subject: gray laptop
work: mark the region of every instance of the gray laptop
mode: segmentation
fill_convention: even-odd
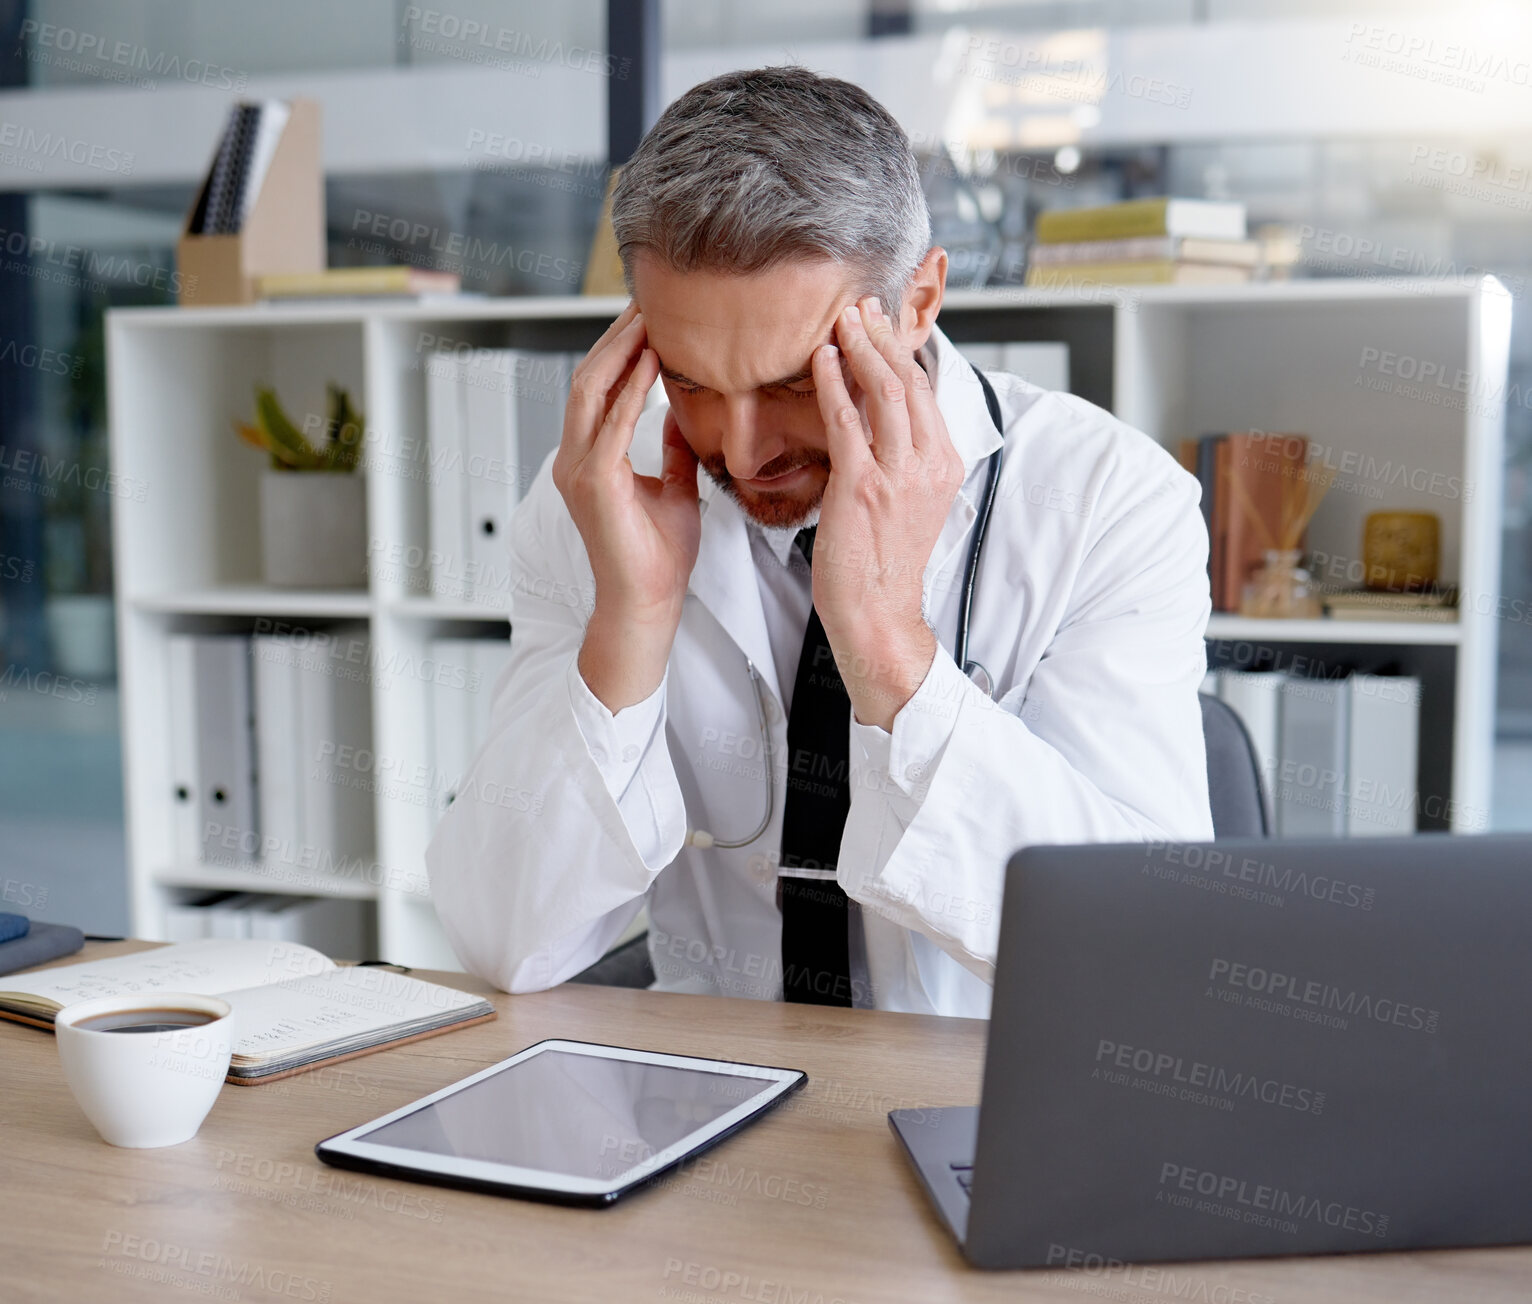
[[[970,1263],[987,1268],[1061,1267],[1103,1260],[1178,1260],[1532,1243],[1532,837],[1426,835],[1417,838],[1028,848],[1008,868],[981,1107],[894,1111],[889,1121]]]

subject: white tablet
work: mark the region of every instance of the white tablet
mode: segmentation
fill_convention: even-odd
[[[506,1195],[585,1205],[607,1205],[753,1120],[807,1081],[804,1072],[564,1040],[548,1040],[389,1114],[317,1143],[316,1156],[334,1166]]]

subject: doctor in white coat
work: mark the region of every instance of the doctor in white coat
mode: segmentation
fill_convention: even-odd
[[[997,429],[982,382],[937,327],[947,256],[929,245],[929,220],[908,141],[884,109],[857,87],[792,68],[727,74],[694,88],[669,107],[621,174],[612,216],[634,299],[576,370],[561,445],[518,509],[511,528],[512,658],[495,691],[491,732],[426,854],[436,908],[456,953],[469,969],[511,993],[549,988],[596,962],[647,904],[650,954],[661,989],[984,1017],[989,1012],[1005,861],[1024,845],[1211,837],[1200,704],[1209,595],[1198,485],[1159,445],[1087,402],[996,373]],[[993,454],[1003,457],[973,592],[967,655],[984,668],[971,679],[953,660],[967,557]],[[670,406],[642,411],[657,375]]]

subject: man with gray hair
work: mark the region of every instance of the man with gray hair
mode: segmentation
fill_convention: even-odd
[[[969,367],[936,325],[948,261],[931,237],[915,159],[898,123],[859,87],[790,67],[724,74],[669,105],[620,175],[611,216],[633,300],[575,370],[561,444],[514,517],[510,547],[515,588],[511,663],[497,688],[490,735],[427,853],[437,912],[466,967],[513,993],[551,987],[598,961],[647,903],[655,986],[667,990],[978,1016],[988,1013],[1005,861],[1022,844],[1211,837],[1199,701],[1209,594],[1197,484],[1157,444],[1084,401]],[[670,403],[645,411],[645,398],[659,377]]]

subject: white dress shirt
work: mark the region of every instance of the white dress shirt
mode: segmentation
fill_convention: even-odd
[[[924,608],[941,644],[929,673],[889,730],[850,722],[850,805],[836,876],[855,905],[853,955],[862,972],[858,1002],[892,1010],[987,1015],[1006,859],[1023,844],[1211,837],[1198,687],[1205,669],[1207,539],[1196,482],[1157,444],[1085,401],[994,374],[1007,451],[973,603],[969,649],[994,679],[993,700],[962,674],[950,657],[968,543],[990,453],[1000,442],[975,375],[939,330],[928,345],[934,393],[967,474],[924,574]],[[781,996],[780,923],[774,892],[785,790],[786,716],[811,599],[808,569],[787,531],[757,527],[702,474],[702,541],[665,679],[650,697],[613,715],[587,688],[575,664],[593,603],[593,577],[580,539],[545,465],[512,522],[511,569],[516,578],[511,663],[498,686],[490,735],[426,854],[438,916],[464,965],[507,991],[541,990],[596,961],[647,900],[657,988],[771,999]],[[768,780],[750,664],[759,672],[773,754],[774,815],[759,839],[740,849],[684,845],[689,828],[728,842],[749,835],[765,813]],[[631,457],[639,471],[657,472],[662,412],[641,417]]]

